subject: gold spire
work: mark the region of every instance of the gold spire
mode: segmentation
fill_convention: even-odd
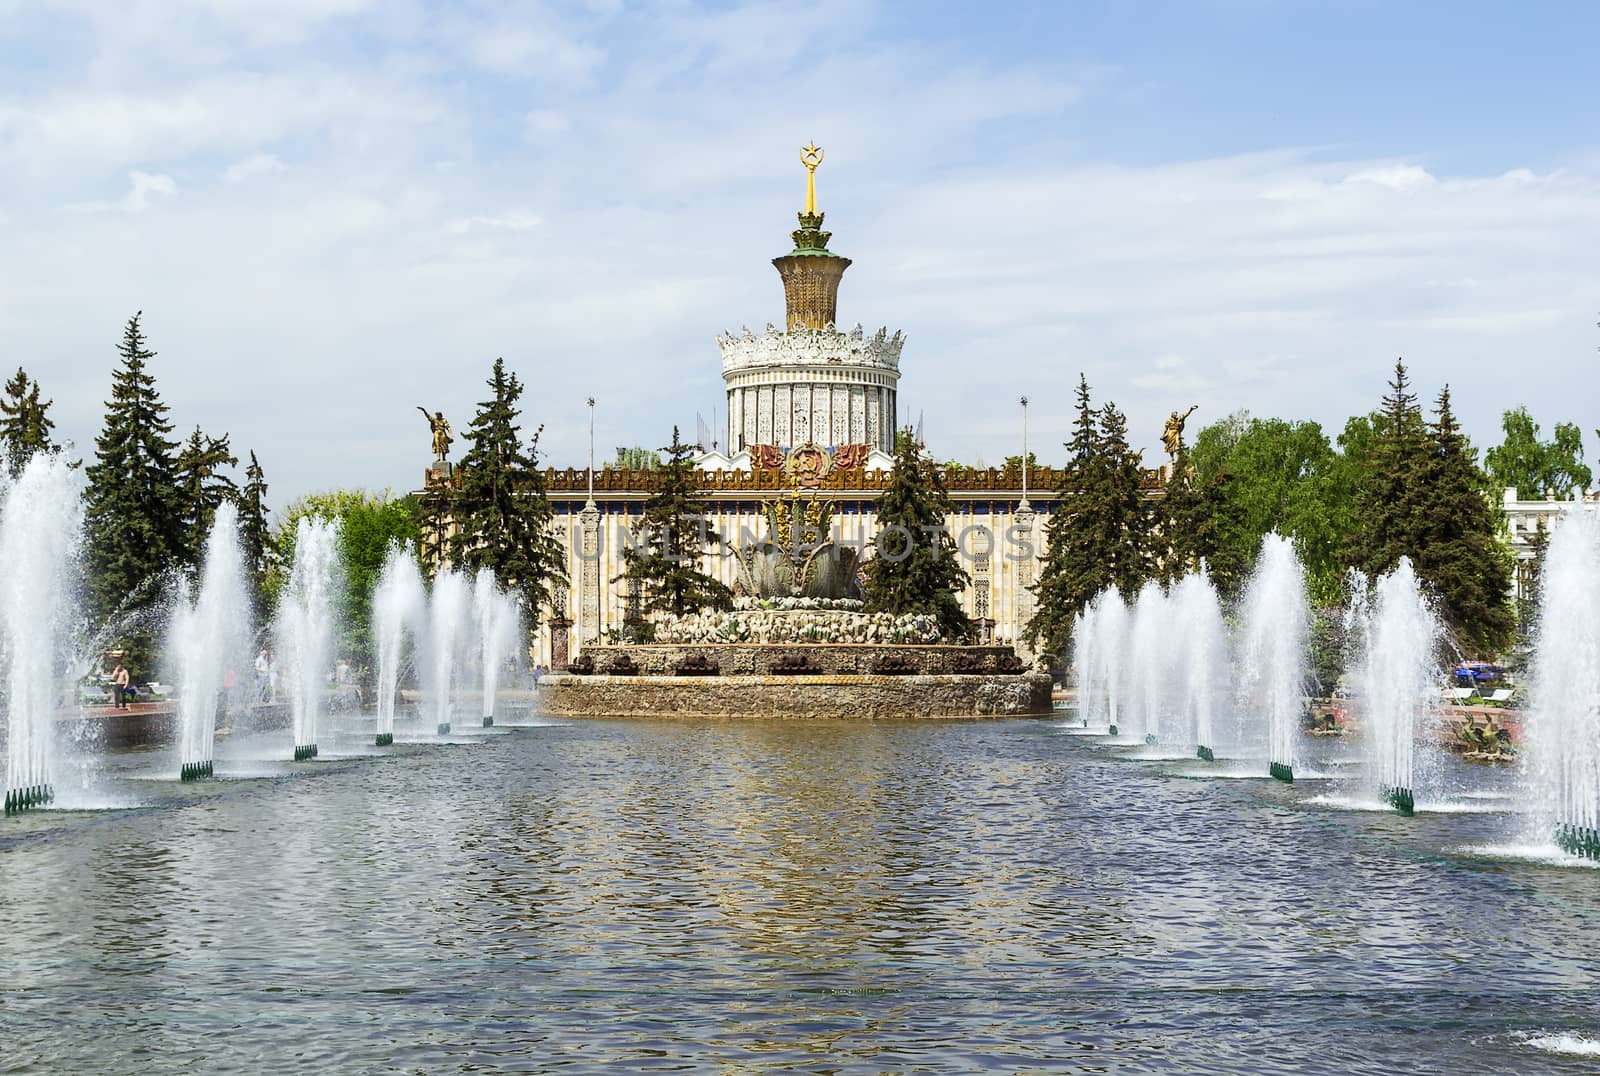
[[[813,143],[800,150],[800,159],[807,171],[807,186],[805,206],[804,212],[809,215],[816,215],[815,176],[815,171],[822,162],[824,155],[824,151]]]

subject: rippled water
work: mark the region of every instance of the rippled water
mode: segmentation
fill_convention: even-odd
[[[1600,1052],[1600,870],[1550,865],[1518,848],[1507,774],[1471,770],[1472,793],[1410,819],[1328,802],[1338,785],[1226,779],[1230,765],[1146,759],[1045,722],[894,724],[727,722],[587,722],[456,737],[465,742],[290,766],[249,741],[220,748],[218,773],[279,774],[193,786],[151,778],[172,769],[159,754],[121,755],[102,782],[107,801],[142,806],[40,813],[0,823],[0,1071],[388,1072],[701,1069],[795,1071],[1591,1071]]]

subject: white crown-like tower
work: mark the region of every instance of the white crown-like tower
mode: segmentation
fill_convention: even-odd
[[[772,261],[784,283],[788,319],[784,331],[768,324],[764,333],[726,333],[718,337],[727,394],[728,452],[735,455],[759,444],[780,446],[865,444],[886,454],[893,454],[896,425],[896,399],[903,334],[882,329],[868,336],[859,325],[847,333],[835,329],[838,283],[851,260],[826,249],[830,233],[821,230],[824,214],[815,211],[813,188],[808,182],[808,209],[799,214],[800,228],[791,234],[796,248]]]

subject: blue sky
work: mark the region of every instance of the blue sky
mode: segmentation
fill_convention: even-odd
[[[1016,449],[1015,396],[1030,394],[1035,446],[1050,459],[1069,428],[1070,387],[1083,369],[1100,399],[1116,398],[1154,463],[1161,417],[1193,402],[1203,423],[1237,409],[1338,424],[1376,403],[1395,355],[1405,355],[1426,397],[1447,379],[1474,440],[1492,444],[1501,408],[1526,402],[1541,422],[1581,421],[1594,450],[1600,266],[1600,177],[1592,42],[1600,39],[1600,8],[1587,4],[1189,2],[1019,5],[821,3],[424,3],[413,0],[158,0],[0,3],[0,343],[54,395],[60,430],[87,450],[98,423],[122,320],[141,307],[158,357],[154,368],[181,431],[198,424],[260,454],[278,502],[316,488],[414,486],[428,457],[419,403],[465,424],[496,354],[529,383],[528,414],[554,463],[582,464],[585,396],[599,396],[599,445],[656,444],[722,402],[715,334],[782,319],[781,288],[767,260],[783,252],[804,187],[795,149],[813,138],[829,153],[817,181],[836,249],[856,259],[841,289],[841,320],[906,330],[901,394],[940,456],[995,462]]]

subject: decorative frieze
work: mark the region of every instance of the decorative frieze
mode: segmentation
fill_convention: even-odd
[[[748,368],[787,366],[866,368],[890,371],[896,374],[904,340],[904,333],[898,330],[891,335],[884,327],[869,336],[859,324],[847,332],[830,329],[801,329],[785,332],[769,324],[764,332],[757,334],[746,328],[738,332],[718,335],[717,342],[722,355],[724,374]]]

